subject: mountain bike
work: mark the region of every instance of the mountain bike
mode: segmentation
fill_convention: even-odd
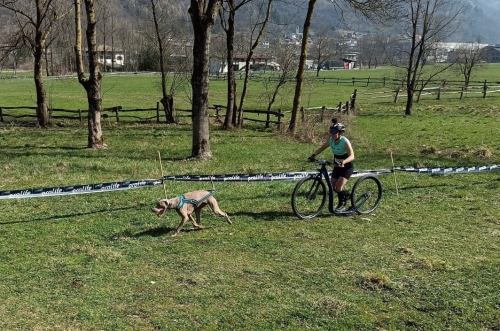
[[[370,174],[361,175],[357,180],[353,186],[349,198],[351,206],[342,211],[336,211],[334,207],[334,202],[335,194],[327,166],[334,166],[333,162],[322,160],[313,161],[320,166],[318,172],[305,177],[298,182],[293,191],[291,201],[292,208],[296,216],[302,219],[308,219],[313,218],[321,213],[325,205],[328,194],[328,209],[330,213],[339,216],[344,216],[354,214],[367,214],[373,212],[379,205],[382,195],[382,187],[380,182],[374,175]]]

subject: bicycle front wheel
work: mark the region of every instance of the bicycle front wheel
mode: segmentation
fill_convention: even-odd
[[[295,215],[301,219],[310,219],[320,214],[326,202],[327,192],[325,183],[319,177],[307,177],[300,180],[293,191],[291,203]]]
[[[378,206],[380,202],[382,195],[382,189],[380,181],[372,175],[366,175],[359,178],[354,185],[351,192],[351,202],[354,209],[358,214],[367,214],[373,212]]]

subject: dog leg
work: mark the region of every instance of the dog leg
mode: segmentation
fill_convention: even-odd
[[[183,215],[182,219],[178,227],[175,232],[172,236],[172,237],[176,237],[180,232],[182,228],[188,220],[190,218],[186,215]]]
[[[199,211],[196,211],[196,214],[198,222],[196,222],[192,216],[192,214],[189,214],[189,217],[192,223],[194,228],[197,229],[204,229],[204,227],[200,224],[199,217]]]
[[[214,213],[220,216],[224,217],[229,224],[232,224],[232,222],[226,212],[225,214],[219,207],[216,199],[212,197],[210,197],[207,201]]]

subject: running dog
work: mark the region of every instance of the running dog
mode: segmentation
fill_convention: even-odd
[[[225,213],[219,208],[217,200],[213,197],[213,193],[205,190],[199,190],[186,193],[183,195],[170,199],[165,199],[159,200],[155,207],[152,208],[152,212],[156,213],[158,217],[162,217],[165,212],[174,208],[181,217],[181,221],[172,237],[174,237],[178,235],[188,219],[192,222],[195,229],[203,229],[203,227],[200,223],[200,215],[201,209],[208,205],[210,206],[214,213],[225,218],[228,223],[232,225],[232,222],[227,214]],[[196,216],[196,222],[192,216],[193,211]]]

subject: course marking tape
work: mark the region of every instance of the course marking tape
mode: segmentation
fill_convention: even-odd
[[[317,174],[317,170],[313,172],[296,172],[274,173],[248,174],[210,175],[193,175],[165,176],[160,179],[154,179],[132,180],[128,181],[70,186],[15,190],[7,191],[0,191],[0,200],[9,199],[32,198],[96,193],[116,191],[135,189],[154,186],[162,184],[166,181],[195,181],[199,182],[203,181],[224,182],[258,182],[281,181],[296,181],[308,176]],[[453,167],[449,168],[427,168],[405,167],[395,167],[391,170],[386,169],[376,170],[363,170],[354,172],[352,177],[359,177],[370,174],[375,175],[389,174],[395,171],[401,171],[435,175],[460,174],[473,173],[500,170],[500,165],[489,165],[487,166]]]

